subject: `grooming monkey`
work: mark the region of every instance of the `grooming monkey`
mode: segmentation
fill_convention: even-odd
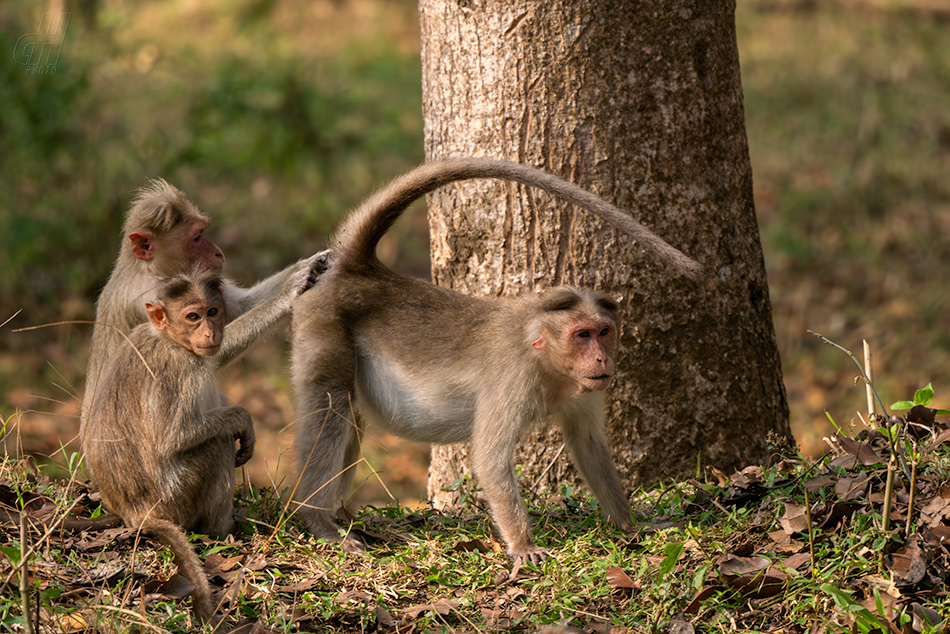
[[[605,434],[604,393],[614,370],[613,353],[617,338],[617,304],[602,293],[564,287],[511,299],[471,297],[387,270],[374,254],[379,240],[411,202],[442,185],[462,179],[494,177],[539,187],[586,209],[626,231],[673,269],[694,278],[700,266],[611,204],[555,176],[527,166],[491,159],[457,159],[426,164],[393,181],[349,215],[332,238],[330,268],[294,308],[292,342],[294,388],[298,399],[298,429],[295,445],[301,476],[297,494],[300,516],[315,536],[340,541],[340,532],[328,513],[341,503],[359,448],[358,430],[348,418],[351,401],[359,416],[401,437],[439,444],[471,441],[471,464],[511,558],[538,562],[547,554],[532,542],[529,520],[519,492],[512,460],[519,438],[534,421],[551,417],[559,422],[574,461],[610,521],[625,530],[630,528],[629,505],[611,457]],[[347,536],[343,549],[360,551],[363,544]]]
[[[103,361],[98,395],[92,401],[81,436],[86,468],[101,492],[106,506],[128,525],[152,535],[172,549],[180,572],[194,584],[193,605],[196,615],[205,622],[215,613],[210,588],[202,567],[181,528],[221,538],[233,530],[233,502],[234,468],[247,462],[253,453],[254,435],[250,413],[238,406],[222,407],[215,379],[216,369],[236,357],[289,311],[294,298],[311,284],[309,269],[302,268],[289,277],[280,293],[258,305],[225,327],[227,315],[226,284],[215,274],[205,272],[175,276],[161,285],[153,302],[144,303],[150,322],[133,328],[128,343],[118,348],[110,359]]]
[[[137,325],[146,322],[145,302],[154,297],[159,280],[197,269],[216,274],[222,273],[225,260],[222,251],[204,235],[210,219],[202,212],[179,190],[163,180],[153,180],[148,186],[140,190],[127,214],[122,230],[123,242],[109,280],[98,298],[81,414],[81,429],[86,425],[90,408],[104,367],[125,341],[124,335]],[[277,295],[290,277],[300,270],[317,268],[326,255],[318,254],[294,264],[248,288],[242,288],[227,280],[222,284],[228,319],[234,319],[264,301]]]

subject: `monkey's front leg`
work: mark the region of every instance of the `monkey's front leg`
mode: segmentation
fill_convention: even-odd
[[[606,436],[605,406],[603,392],[598,392],[578,397],[564,407],[558,416],[561,422],[564,438],[575,465],[598,501],[603,515],[616,526],[626,532],[633,531],[633,526],[630,520],[630,505],[612,457]]]
[[[532,539],[530,522],[519,489],[512,460],[520,433],[520,424],[508,418],[488,416],[489,420],[494,419],[495,429],[476,420],[471,443],[473,471],[489,504],[492,518],[497,526],[507,547],[506,551],[510,558],[518,563],[528,561],[538,564],[548,557],[548,551],[535,545]]]

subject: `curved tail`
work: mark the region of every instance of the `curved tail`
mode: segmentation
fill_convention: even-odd
[[[209,622],[215,611],[215,605],[212,599],[211,589],[202,565],[197,555],[180,526],[168,520],[150,517],[142,522],[141,529],[151,535],[170,548],[174,554],[174,561],[182,575],[194,584],[195,588],[192,592],[193,609],[196,616],[203,622]]]
[[[339,265],[356,264],[372,260],[379,240],[412,202],[442,186],[455,181],[477,178],[496,178],[538,187],[587,210],[630,234],[663,262],[690,278],[698,277],[701,267],[697,262],[673,247],[626,213],[595,195],[558,177],[533,167],[498,159],[480,158],[459,158],[427,163],[395,179],[384,188],[373,195],[347,216],[333,237],[331,249],[337,254]]]

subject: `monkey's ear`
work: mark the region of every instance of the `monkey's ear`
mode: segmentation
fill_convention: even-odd
[[[139,259],[146,260],[152,259],[154,255],[153,251],[154,247],[154,233],[145,230],[134,232],[128,235],[132,245],[133,254]]]
[[[167,325],[167,316],[164,309],[161,305],[148,302],[146,302],[145,307],[152,325],[157,330],[163,330]]]
[[[546,343],[545,339],[542,334],[538,339],[531,344],[535,349],[541,349],[545,347]]]

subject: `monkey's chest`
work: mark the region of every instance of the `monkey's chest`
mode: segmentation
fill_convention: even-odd
[[[453,382],[436,368],[411,371],[384,358],[372,355],[359,355],[356,382],[356,406],[360,415],[374,424],[396,435],[417,441],[444,444],[467,441],[470,437],[474,412],[474,401],[463,383]]]

